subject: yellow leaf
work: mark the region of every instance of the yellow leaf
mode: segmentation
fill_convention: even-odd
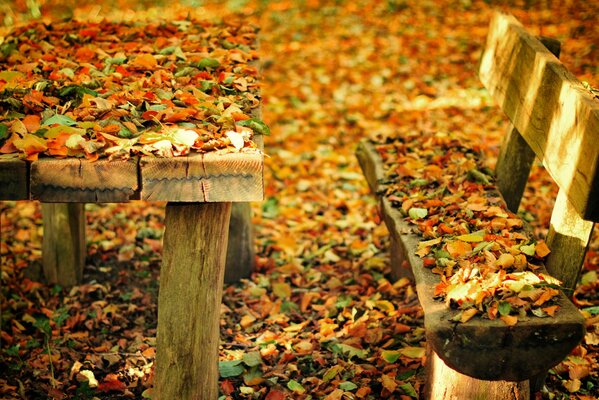
[[[290,285],[284,282],[276,282],[272,284],[273,293],[278,297],[282,299],[287,299],[291,297],[291,289]]]
[[[394,378],[387,374],[385,374],[381,376],[381,380],[383,387],[392,393],[394,392],[398,385]]]
[[[483,230],[479,231],[468,234],[457,236],[456,239],[466,242],[482,242],[484,238],[485,232],[486,231]]]
[[[463,312],[460,321],[462,323],[464,323],[468,321],[478,313],[477,309],[473,308],[471,308],[464,311]]]

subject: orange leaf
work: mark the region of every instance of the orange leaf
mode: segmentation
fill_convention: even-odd
[[[518,321],[518,317],[516,316],[506,315],[502,315],[504,316],[500,316],[500,318],[506,325],[510,326],[514,326]]]
[[[535,252],[536,256],[542,258],[546,256],[550,253],[550,250],[547,245],[544,241],[539,241],[538,243],[537,241],[535,248]]]
[[[78,61],[87,62],[93,60],[96,54],[94,50],[88,47],[80,47],[75,53],[75,55],[78,60]]]
[[[548,314],[548,315],[553,317],[555,313],[560,307],[561,306],[556,305],[552,305],[554,306],[545,307],[541,309]]]
[[[26,116],[25,116],[22,121],[26,128],[29,133],[32,133],[36,131],[40,128],[40,125],[41,119],[39,115],[31,114]]]
[[[539,306],[543,304],[550,299],[555,296],[559,294],[559,292],[557,289],[547,288],[546,289],[541,295],[534,303],[534,305]]]
[[[139,67],[146,69],[151,69],[155,68],[158,64],[154,56],[150,54],[145,53],[140,55],[133,60],[132,63],[134,66]]]
[[[446,244],[446,249],[453,258],[455,258],[466,255],[472,251],[472,247],[470,243],[464,242],[465,241],[455,240],[457,241],[450,242]]]

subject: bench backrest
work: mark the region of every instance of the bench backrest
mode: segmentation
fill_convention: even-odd
[[[517,210],[534,155],[539,158],[560,189],[553,212],[550,231],[547,241],[552,252],[546,263],[548,271],[564,282],[564,287],[571,288],[575,285],[591,234],[594,222],[599,221],[599,102],[538,39],[529,34],[513,16],[497,12],[491,22],[485,50],[482,56],[479,72],[480,80],[498,103],[513,125],[504,142],[496,170],[498,185],[513,212]],[[523,174],[525,180],[517,180]]]

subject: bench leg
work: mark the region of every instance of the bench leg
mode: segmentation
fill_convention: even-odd
[[[81,282],[86,252],[84,203],[41,203],[44,234],[42,242],[42,257],[43,269],[46,280],[50,283],[58,284],[65,287],[76,285]]]
[[[251,221],[252,213],[250,203],[235,203],[232,205],[231,218],[229,226],[229,236],[226,261],[225,278],[225,283],[233,283],[238,281],[243,278],[248,278],[253,270],[255,261],[254,236],[253,226]]]
[[[218,369],[219,323],[231,203],[168,203],[166,209],[164,245],[159,289],[157,347],[155,389],[157,399],[189,399],[212,400],[218,398]]]
[[[437,355],[430,347],[427,350],[427,375],[424,399],[429,400],[530,400],[530,390],[528,381],[519,382],[497,381],[485,381],[476,379],[462,374],[448,367]]]
[[[547,244],[551,251],[547,258],[545,265],[547,270],[550,274],[563,282],[562,287],[569,289],[574,289],[580,275],[586,252],[590,242],[594,225],[592,221],[583,220],[567,198],[567,192],[560,190],[557,197],[551,218],[550,227],[547,238]],[[566,294],[571,296],[571,292]]]

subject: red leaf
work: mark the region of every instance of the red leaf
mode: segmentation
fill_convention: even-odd
[[[103,392],[116,391],[122,392],[127,389],[127,385],[123,382],[119,380],[114,374],[109,374],[103,382],[98,385],[98,390]]]
[[[268,394],[265,399],[266,400],[285,400],[286,396],[285,397],[285,393],[275,389],[272,389]]]

